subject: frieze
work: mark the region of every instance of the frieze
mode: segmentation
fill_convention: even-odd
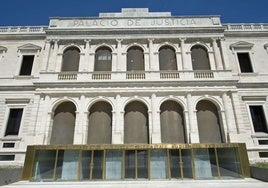
[[[189,17],[175,17],[173,18],[120,18],[102,19],[104,18],[89,19],[85,19],[81,18],[81,19],[51,18],[50,23],[50,28],[151,28],[156,27],[160,28],[165,27],[202,27],[221,26],[219,17],[199,17],[195,18]]]

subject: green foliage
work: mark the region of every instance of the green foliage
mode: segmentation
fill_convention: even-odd
[[[262,168],[267,168],[268,170],[268,163],[266,162],[258,162],[260,163],[256,163],[251,166]]]

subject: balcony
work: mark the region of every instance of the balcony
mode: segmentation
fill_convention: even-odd
[[[66,83],[71,82],[94,82],[134,82],[132,81],[139,82],[146,82],[169,81],[199,81],[197,82],[204,81],[232,81],[237,80],[236,77],[233,77],[231,71],[223,71],[225,70],[217,71],[209,71],[204,71],[137,71],[129,72],[131,71],[122,72],[124,71],[108,72],[49,72],[40,72],[40,79],[35,82],[38,83],[51,83],[56,82],[54,83],[62,82]]]

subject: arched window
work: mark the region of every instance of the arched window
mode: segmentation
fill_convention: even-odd
[[[134,47],[130,47],[127,52],[127,71],[143,71],[145,69],[144,66],[144,56],[143,49],[137,46],[132,46]]]
[[[124,143],[149,143],[149,136],[148,117],[148,110],[146,106],[142,103],[137,101],[135,101],[130,103],[125,107],[124,122]]]
[[[95,103],[90,109],[89,112],[88,132],[88,136],[87,143],[90,144],[109,144],[111,143],[112,135],[112,108],[110,104],[106,102],[103,101]]]
[[[50,142],[50,144],[73,144],[74,132],[76,115],[75,112],[76,112],[76,108],[74,104],[71,102],[64,102],[57,107],[54,113],[53,124]]]
[[[206,100],[201,100],[203,101],[198,102],[197,106],[196,106],[199,135],[200,143],[221,143],[223,142],[223,138],[222,133],[220,120],[217,107],[211,102]]]
[[[112,69],[112,52],[110,48],[106,47],[100,47],[102,48],[98,48],[95,53],[95,58],[94,71],[111,71]]]
[[[76,71],[76,73],[79,69],[80,54],[80,50],[76,47],[70,47],[66,49],[63,53],[62,69],[60,70],[65,71]]]
[[[162,46],[159,50],[159,66],[160,70],[177,70],[177,66],[176,55],[175,51],[172,47],[168,46]]]
[[[160,110],[161,133],[161,137],[162,143],[186,143],[185,134],[184,122],[183,109],[180,104],[174,101],[166,101],[161,105]]]
[[[196,45],[191,48],[191,54],[193,70],[210,70],[210,64],[207,49],[200,45]]]

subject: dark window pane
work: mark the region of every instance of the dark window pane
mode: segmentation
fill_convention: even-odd
[[[154,150],[150,150],[150,174],[152,179],[167,179],[168,177],[168,170],[167,155],[167,151],[163,149],[152,149]]]
[[[268,140],[259,140],[258,143],[259,141],[259,145],[268,145]]]
[[[35,156],[34,168],[33,175],[33,179],[36,180],[53,180],[54,167],[55,163],[56,154],[56,150],[37,150]]]
[[[193,178],[192,167],[192,157],[191,150],[187,149],[182,149],[184,150],[181,150],[182,159],[183,167],[183,178]]]
[[[268,152],[259,152],[260,159],[261,158],[267,158],[268,156]]]
[[[248,53],[237,53],[239,64],[241,72],[242,73],[252,73],[253,71],[251,63],[250,57]]]
[[[93,164],[92,179],[102,179],[103,163],[103,151],[101,150],[96,150],[94,151]]]
[[[138,150],[137,152],[138,172],[138,178],[146,178],[147,180],[148,176],[148,151],[146,150]]]
[[[262,106],[250,106],[249,109],[250,109],[251,117],[255,132],[263,132],[268,133],[267,128],[266,121],[264,113],[263,108]]]
[[[171,178],[181,178],[180,160],[179,150],[170,150],[170,164]]]
[[[193,70],[210,70],[210,64],[208,55],[207,50],[203,47],[199,45],[194,45],[191,50],[191,54]]]
[[[14,161],[15,157],[15,155],[0,155],[0,161]]]
[[[118,180],[122,178],[121,176],[122,174],[122,151],[118,150],[107,150],[106,153],[106,179],[109,180]]]
[[[18,74],[23,76],[26,75],[31,75],[33,63],[34,61],[34,56],[32,55],[28,55],[30,56],[23,56],[22,65],[21,64],[20,74]]]
[[[159,66],[160,70],[177,70],[177,64],[175,50],[172,48],[168,46],[164,46],[160,48],[159,53]]]
[[[125,153],[125,178],[128,179],[134,179],[136,178],[135,167],[136,166],[135,163],[135,150],[126,150]]]
[[[108,48],[103,48],[105,47],[101,48],[96,51],[95,58],[95,66],[94,71],[111,71],[112,67],[112,51]]]
[[[3,143],[3,148],[14,148],[15,144],[16,143]]]
[[[5,136],[10,135],[18,135],[20,127],[21,121],[23,110],[24,109],[10,109],[9,119],[8,120],[7,127],[6,131]]]
[[[62,71],[78,71],[79,67],[80,55],[80,50],[78,48],[74,47],[69,47],[71,48],[66,49],[63,54],[62,69]]]
[[[133,47],[132,47],[128,50],[127,55],[127,71],[129,71],[140,70],[140,71],[144,70],[144,59],[143,50],[139,47],[135,47],[137,46]]]
[[[80,179],[82,180],[86,180],[90,179],[90,172],[91,156],[91,151],[82,151],[81,167],[79,168],[81,168]]]
[[[237,158],[237,153],[235,148],[218,148],[217,151],[219,167],[220,173],[222,178],[227,177],[227,178],[234,177],[240,177],[240,164]]]

